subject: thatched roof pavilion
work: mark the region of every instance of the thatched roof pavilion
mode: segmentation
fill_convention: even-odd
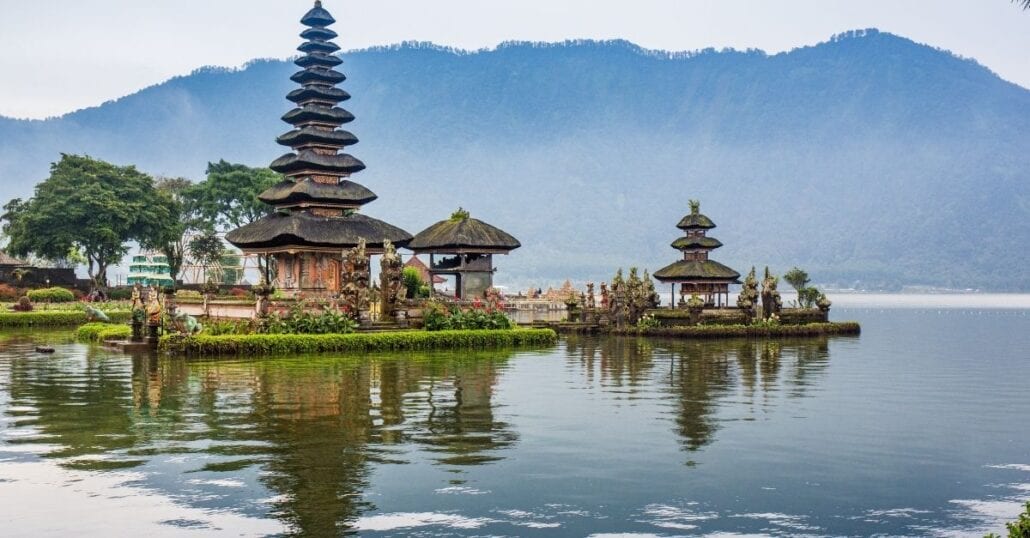
[[[715,305],[728,304],[728,287],[732,284],[739,284],[740,273],[708,257],[711,251],[723,245],[719,240],[706,235],[707,231],[717,227],[710,218],[700,213],[700,203],[691,199],[691,213],[682,218],[677,227],[685,232],[685,236],[677,239],[672,243],[672,247],[683,252],[683,259],[656,271],[653,276],[661,282],[672,284],[672,297],[675,304],[675,285],[680,284],[681,303],[685,296],[697,294],[705,299],[706,304]]]
[[[328,28],[336,19],[317,2],[300,21],[307,28],[300,35],[305,40],[297,49],[305,54],[294,62],[302,69],[290,77],[302,87],[290,92],[286,98],[297,105],[281,118],[294,128],[276,139],[279,144],[290,147],[292,151],[273,161],[270,167],[286,178],[260,195],[259,200],[275,207],[275,213],[228,233],[226,239],[245,253],[263,255],[272,259],[278,268],[276,285],[279,289],[339,292],[342,252],[364,241],[369,255],[382,253],[386,240],[401,248],[413,237],[403,229],[360,213],[360,207],[378,198],[371,190],[349,179],[351,175],[365,169],[365,164],[343,150],[357,143],[357,136],[340,127],[354,119],[353,115],[337,105],[350,98],[349,94],[335,86],[347,78],[334,68],[343,62],[335,53],[340,49],[332,40],[338,35]]]
[[[429,272],[434,278],[441,275],[455,276],[456,282],[456,297],[462,299],[480,297],[493,285],[492,276],[496,270],[492,262],[492,254],[506,254],[522,245],[518,240],[503,230],[477,219],[471,218],[467,211],[459,209],[449,219],[437,222],[416,235],[408,244],[408,248],[416,253],[428,253],[430,257]],[[436,255],[445,256],[438,259]]]

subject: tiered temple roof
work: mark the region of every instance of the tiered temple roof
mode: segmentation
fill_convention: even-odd
[[[359,159],[342,151],[358,142],[357,136],[340,127],[354,120],[353,115],[338,105],[350,98],[349,94],[335,86],[347,78],[335,68],[343,62],[335,53],[340,49],[332,40],[338,36],[329,26],[337,21],[317,0],[314,7],[300,20],[307,28],[300,35],[305,40],[297,49],[305,54],[294,61],[301,69],[290,78],[302,86],[290,92],[286,98],[297,106],[281,117],[294,128],[277,138],[278,143],[293,149],[271,163],[270,169],[285,175],[286,179],[262,193],[258,199],[277,208],[276,213],[233,231],[225,237],[231,243],[249,252],[266,252],[283,249],[328,248],[352,248],[362,238],[372,251],[379,250],[387,239],[397,246],[405,246],[412,237],[407,231],[356,212],[359,208],[377,198],[373,191],[347,178],[366,167]]]
[[[655,272],[653,276],[661,282],[690,283],[720,283],[737,284],[740,274],[734,270],[709,258],[709,252],[723,245],[718,239],[706,235],[708,230],[717,227],[711,219],[700,213],[700,204],[691,200],[691,213],[682,218],[677,227],[685,232],[685,236],[677,239],[672,243],[672,247],[683,252],[684,258]]]

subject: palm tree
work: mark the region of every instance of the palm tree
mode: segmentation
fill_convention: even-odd
[[[1030,9],[1030,0],[1012,0],[1013,2],[1021,5],[1025,9]]]

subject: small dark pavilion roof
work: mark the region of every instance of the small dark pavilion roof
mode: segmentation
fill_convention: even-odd
[[[520,247],[521,243],[508,233],[480,220],[471,218],[466,211],[460,209],[449,219],[437,222],[416,235],[408,245],[409,249],[418,252],[476,253],[508,252]]]

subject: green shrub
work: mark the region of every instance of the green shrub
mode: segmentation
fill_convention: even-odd
[[[26,313],[14,312],[0,312],[0,327],[26,327],[79,326],[88,322],[85,312],[79,311],[35,311]],[[113,322],[128,322],[131,316],[130,312],[106,312]]]
[[[257,332],[265,334],[346,334],[354,332],[359,324],[343,312],[337,309],[329,309],[316,313],[311,311],[309,306],[302,302],[293,305],[288,313],[283,317],[273,313],[261,322],[257,328]]]
[[[813,323],[802,325],[783,325],[775,323],[757,323],[749,326],[743,325],[705,325],[655,328],[632,328],[615,331],[616,333],[646,336],[692,338],[758,337],[783,337],[829,335],[860,334],[860,325],[856,322],[831,322],[829,323]]]
[[[27,296],[22,296],[24,297],[19,298],[16,304],[12,308],[15,312],[24,313],[30,312],[34,310],[33,305],[31,301]]]
[[[200,291],[184,289],[176,290],[175,297],[178,299],[191,299],[202,300],[203,296]]]
[[[1007,523],[1006,526],[1008,533],[1008,538],[1030,538],[1030,502],[1025,503],[1025,511],[1019,515],[1017,520],[1011,523]],[[986,536],[985,538],[1002,538],[992,533]]]
[[[509,330],[514,328],[514,324],[502,310],[489,308],[485,309],[475,307],[464,311],[454,305],[449,309],[438,303],[433,302],[427,305],[423,313],[425,328],[428,331],[455,330]]]
[[[204,324],[203,333],[207,335],[241,335],[252,334],[256,331],[251,321],[247,320],[239,320],[237,321],[209,321]]]
[[[32,301],[38,303],[67,303],[76,301],[73,291],[59,287],[41,288],[27,292],[27,297]]]
[[[110,340],[128,339],[131,335],[131,327],[126,325],[122,325],[103,323],[87,323],[77,329],[76,334],[78,340],[84,342],[102,342]]]
[[[328,352],[356,352],[440,349],[472,349],[523,346],[541,346],[552,345],[557,342],[557,334],[551,329],[528,329],[522,330],[464,331],[440,331],[436,332],[410,331],[377,333],[301,335],[291,334],[222,335],[218,336],[201,334],[195,336],[167,335],[161,338],[161,346],[164,350],[187,355],[256,355]]]
[[[131,299],[132,295],[132,287],[119,287],[107,290],[106,294],[109,301],[126,301]]]

